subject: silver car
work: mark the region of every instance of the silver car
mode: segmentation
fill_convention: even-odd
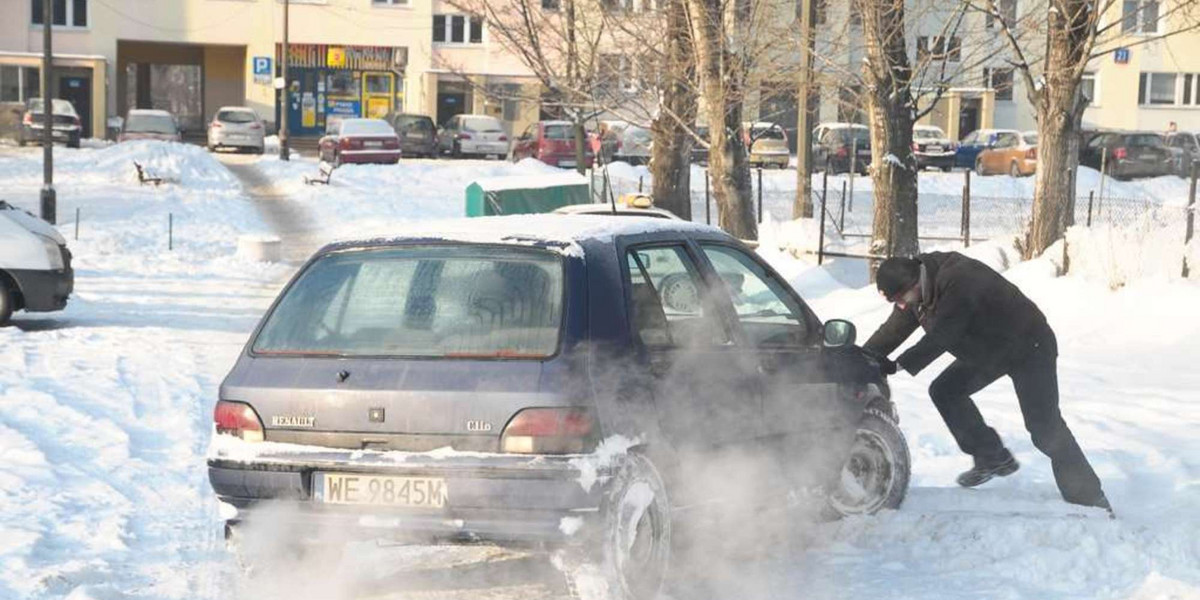
[[[212,151],[222,148],[234,148],[240,150],[248,150],[257,154],[262,154],[265,146],[264,142],[265,130],[261,121],[253,108],[228,106],[218,109],[208,127],[207,148]]]
[[[438,151],[456,158],[471,156],[491,158],[505,158],[509,152],[509,139],[501,122],[493,116],[465,114],[451,117],[438,133]]]

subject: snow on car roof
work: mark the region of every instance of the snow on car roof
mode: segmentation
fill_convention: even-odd
[[[568,185],[584,185],[588,183],[586,178],[574,171],[570,172],[512,176],[504,176],[478,179],[473,182],[486,191],[498,191],[518,189],[540,189],[557,186]]]
[[[668,231],[719,234],[721,230],[713,226],[685,221],[652,217],[624,216],[617,218],[601,215],[536,214],[472,218],[437,221],[427,221],[403,226],[387,237],[333,242],[326,248],[334,250],[359,246],[394,243],[412,240],[438,240],[515,245],[548,246],[561,253],[572,256],[583,256],[580,242],[589,241],[607,242],[618,236]]]

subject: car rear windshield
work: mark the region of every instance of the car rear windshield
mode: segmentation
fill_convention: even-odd
[[[475,358],[545,358],[556,353],[562,320],[563,272],[560,256],[543,250],[471,245],[443,245],[348,251],[327,255],[313,263],[288,290],[267,319],[253,345],[253,353],[265,355]]]
[[[1026,145],[1034,146],[1038,145],[1038,134],[1033,132],[1028,133],[1023,133],[1022,137]]]
[[[251,123],[257,121],[257,117],[255,113],[247,110],[226,110],[218,112],[217,121],[228,123]]]
[[[54,114],[76,115],[73,105],[69,101],[61,99],[53,99],[52,106]],[[29,100],[29,109],[31,112],[38,113],[44,112],[44,101],[40,98],[34,98]]]
[[[394,135],[393,129],[384,121],[376,119],[352,119],[341,122],[341,135]]]
[[[172,117],[167,115],[147,114],[134,114],[129,116],[124,125],[125,132],[149,133],[170,134],[177,133],[176,123]]]
[[[471,118],[463,120],[463,130],[470,132],[488,133],[503,132],[503,128],[498,120],[490,118]]]
[[[940,139],[945,138],[945,134],[940,129],[924,128],[914,129],[914,139]]]
[[[544,129],[544,134],[546,139],[561,140],[572,140],[574,137],[572,131],[572,127],[568,125],[557,124],[555,125],[546,125]]]
[[[1136,135],[1129,135],[1125,143],[1130,146],[1159,147],[1163,146],[1162,138],[1155,134],[1138,134]]]
[[[757,126],[752,128],[752,138],[756,140],[762,139],[771,140],[784,140],[785,136],[783,130],[777,127],[759,127]]]
[[[427,117],[400,116],[395,119],[395,127],[398,132],[407,133],[418,133],[429,134],[433,133],[434,129],[432,120]]]
[[[849,144],[853,140],[857,140],[858,146],[863,147],[869,146],[870,142],[870,134],[868,129],[855,127],[851,128],[847,127],[839,130],[841,142]]]

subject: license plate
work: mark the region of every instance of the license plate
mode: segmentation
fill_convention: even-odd
[[[364,148],[382,148],[384,142],[378,141],[364,141]]]
[[[930,145],[932,146],[927,146],[926,151],[926,152],[933,153],[939,153],[943,151],[943,148],[940,146],[934,146]]]
[[[577,162],[573,160],[560,160],[557,166],[564,167],[575,167],[577,164]]]
[[[395,507],[442,508],[448,500],[448,490],[444,479],[440,478],[392,476],[340,473],[314,473],[314,496],[316,501],[327,504],[363,505]]]
[[[485,154],[485,159],[499,159],[499,155],[497,154],[487,154],[486,156]]]
[[[424,138],[423,134],[419,133],[411,132],[406,134],[406,138],[409,139],[416,139],[418,140]]]

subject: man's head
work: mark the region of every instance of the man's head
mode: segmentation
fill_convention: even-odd
[[[915,304],[921,300],[920,287],[920,262],[915,259],[900,257],[893,257],[885,260],[881,263],[876,275],[876,282],[878,290],[888,301],[893,303],[902,310],[907,309],[909,305]]]

